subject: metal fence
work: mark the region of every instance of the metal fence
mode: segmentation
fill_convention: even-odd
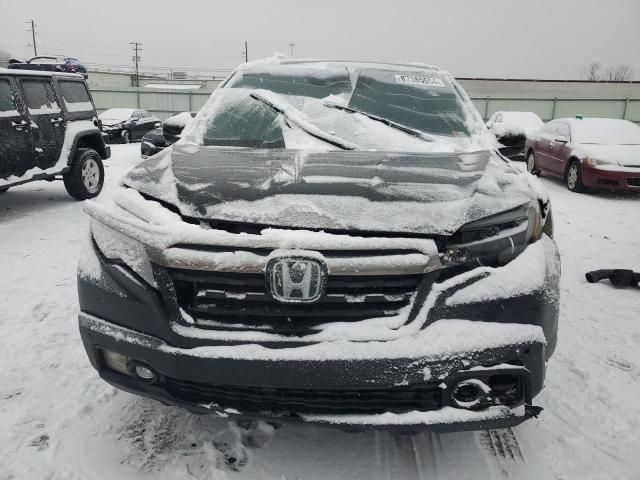
[[[640,98],[562,98],[556,97],[550,98],[496,97],[472,98],[476,107],[486,120],[494,113],[498,111],[532,111],[539,115],[545,122],[557,118],[573,117],[580,114],[586,117],[598,117],[624,119],[640,123]]]
[[[178,113],[188,111],[197,111],[203,106],[211,94],[210,92],[163,90],[150,90],[132,88],[122,89],[111,89],[93,88],[91,92],[99,113],[110,108],[138,108],[146,110],[163,120]]]
[[[531,111],[537,113],[545,122],[555,118],[572,117],[581,114],[587,117],[601,117],[625,119],[640,123],[640,98],[563,98],[491,97],[473,97],[472,100],[486,121],[495,111]],[[210,92],[163,90],[150,90],[132,88],[122,89],[113,89],[93,88],[92,92],[98,111],[119,107],[145,109],[162,119],[181,112],[199,110],[210,96]]]

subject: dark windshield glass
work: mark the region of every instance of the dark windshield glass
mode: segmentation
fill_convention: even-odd
[[[203,145],[229,146],[255,148],[285,148],[284,140],[279,116],[273,109],[261,102],[250,97],[247,91],[238,91],[238,94],[230,95],[218,94],[216,114],[207,119],[206,129],[203,136]]]
[[[287,66],[268,71],[253,70],[249,72],[239,72],[229,85],[232,88],[261,89],[269,90],[275,93],[286,95],[319,98],[324,98],[330,95],[338,95],[344,93],[350,93],[352,87],[346,67],[333,67],[325,68],[313,67]]]
[[[411,72],[368,70],[361,70],[355,88],[348,105],[350,108],[378,116],[408,127],[432,134],[452,136],[470,135],[465,123],[465,116],[463,108],[453,87],[444,77],[435,72]]]

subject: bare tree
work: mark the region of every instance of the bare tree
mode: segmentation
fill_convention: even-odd
[[[5,67],[8,63],[8,62],[12,57],[8,51],[3,48],[0,47],[0,67]]]
[[[593,62],[588,65],[582,70],[581,76],[583,80],[594,81],[599,81],[603,79],[602,69],[602,65],[598,62]]]
[[[633,67],[629,65],[620,64],[620,65],[608,67],[605,72],[604,76],[606,80],[611,81],[617,81],[619,82],[630,81],[633,79],[634,73]]]

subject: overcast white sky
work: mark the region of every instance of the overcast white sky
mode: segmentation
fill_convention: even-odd
[[[132,61],[129,41],[143,42],[142,67],[189,67],[230,69],[242,60],[243,42],[248,39],[250,60],[289,51],[289,42],[295,42],[295,56],[317,58],[428,62],[444,67],[459,77],[536,78],[577,78],[583,66],[595,60],[607,65],[623,63],[633,65],[636,79],[640,78],[640,0],[405,0],[377,1],[323,0],[319,1],[271,0],[217,1],[209,0],[0,0],[0,47],[19,57],[32,55],[31,38],[25,22],[33,18],[38,26],[40,53],[63,53],[86,62],[129,65]]]

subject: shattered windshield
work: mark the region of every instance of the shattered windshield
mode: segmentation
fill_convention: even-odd
[[[455,88],[446,76],[436,71],[412,71],[363,69],[349,72],[344,65],[311,64],[303,66],[284,66],[277,68],[237,72],[226,87],[216,91],[196,122],[196,142],[206,145],[231,146],[261,148],[292,148],[292,142],[298,147],[323,148],[348,146],[352,149],[387,150],[391,148],[417,151],[450,150],[452,146],[470,138],[467,115],[463,102]],[[306,142],[300,140],[306,136],[321,140],[320,145],[311,138]],[[274,102],[281,107],[274,109]],[[265,103],[265,95],[271,99]]]
[[[323,98],[334,95],[351,93],[352,87],[348,72],[344,65],[336,66],[313,66],[303,68],[296,66],[283,66],[277,69],[260,69],[248,71],[240,71],[233,77],[228,86],[232,88],[259,89],[267,90],[280,94],[292,96],[301,96],[317,98]]]
[[[404,73],[396,71],[362,70],[359,74],[355,87],[348,104],[350,108],[371,114],[420,131],[437,135],[454,136],[468,136],[469,132],[465,124],[465,116],[457,94],[451,84],[442,76],[434,72],[414,72]]]

